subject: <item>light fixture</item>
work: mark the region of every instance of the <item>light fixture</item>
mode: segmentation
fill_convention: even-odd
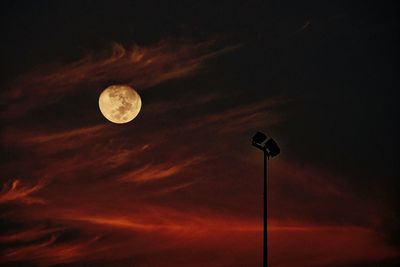
[[[267,138],[267,135],[261,132],[257,132],[252,138],[252,145],[259,149],[263,151],[264,159],[264,200],[263,205],[264,203],[263,211],[264,209],[263,218],[264,225],[263,234],[263,266],[268,267],[268,225],[267,218],[268,220],[267,199],[267,169],[269,157],[275,157],[280,153],[280,149],[276,141],[271,138]]]

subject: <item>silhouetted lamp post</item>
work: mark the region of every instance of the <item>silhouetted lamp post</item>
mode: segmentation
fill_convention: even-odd
[[[268,267],[268,234],[267,230],[268,226],[267,219],[268,219],[267,204],[267,167],[269,158],[277,155],[280,153],[280,149],[275,141],[271,138],[267,139],[267,136],[261,132],[257,132],[252,139],[252,145],[259,149],[263,151],[264,157],[264,214],[263,221],[264,225],[263,234],[263,266]]]

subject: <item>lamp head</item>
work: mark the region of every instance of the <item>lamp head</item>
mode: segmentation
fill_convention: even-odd
[[[268,157],[273,157],[277,156],[280,152],[280,149],[276,141],[271,138],[267,139],[267,135],[261,132],[257,132],[252,138],[252,145],[257,148],[265,152]]]
[[[267,137],[264,133],[260,132],[258,132],[252,137],[252,141],[253,143],[261,145],[266,139]]]
[[[267,152],[269,156],[273,157],[279,154],[280,153],[280,149],[276,141],[271,138],[266,142],[264,147]]]

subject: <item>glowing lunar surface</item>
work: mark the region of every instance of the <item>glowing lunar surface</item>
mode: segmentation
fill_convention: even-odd
[[[106,88],[101,94],[99,98],[99,107],[102,114],[111,122],[120,124],[129,122],[135,118],[139,114],[142,104],[141,99],[139,95],[135,90],[128,86],[124,85],[113,85]]]

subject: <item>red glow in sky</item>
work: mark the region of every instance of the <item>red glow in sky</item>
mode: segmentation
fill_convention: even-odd
[[[86,48],[77,52],[71,48],[64,58],[54,56],[51,49],[57,49],[57,38],[44,42],[49,51],[41,52],[40,38],[32,43],[32,53],[44,53],[48,58],[9,67],[10,78],[4,80],[1,95],[1,179],[0,204],[2,224],[0,235],[1,266],[121,266],[149,267],[164,266],[254,267],[262,265],[262,154],[251,146],[249,139],[257,130],[266,130],[280,145],[282,154],[270,161],[268,193],[270,266],[279,267],[378,266],[388,266],[399,259],[396,195],[388,184],[396,176],[391,147],[384,144],[393,140],[389,112],[380,128],[385,136],[376,146],[387,149],[375,167],[364,153],[364,136],[358,134],[371,126],[362,119],[369,114],[359,114],[368,101],[390,104],[385,96],[379,98],[365,91],[365,101],[356,97],[360,84],[347,82],[347,74],[329,75],[324,72],[325,62],[331,60],[334,66],[351,65],[358,61],[343,57],[342,44],[342,34],[356,42],[372,29],[360,31],[360,35],[349,37],[339,22],[350,25],[351,10],[329,14],[330,21],[314,15],[327,11],[321,6],[315,14],[303,20],[285,17],[281,19],[267,20],[257,6],[232,3],[232,13],[230,8],[211,9],[207,4],[200,10],[222,10],[221,21],[187,17],[192,7],[179,6],[174,12],[184,18],[165,17],[144,4],[136,9],[155,12],[168,22],[128,23],[122,15],[116,22],[115,35],[104,25],[104,41],[86,35],[89,31],[73,23],[68,26],[62,20],[54,23],[65,26],[64,33],[73,32]],[[108,122],[98,110],[98,96],[110,84],[126,84],[135,88],[141,96],[143,104],[140,114],[130,123],[119,125]],[[78,13],[79,6],[46,5],[35,7],[46,17],[76,15],[86,23],[107,9],[99,4],[90,15]],[[44,32],[52,29],[38,21],[34,12],[27,9],[26,17],[15,19],[25,23],[32,18]],[[7,30],[14,38],[13,49],[22,51],[25,44],[16,45],[18,24]],[[322,26],[329,30],[337,29],[338,35],[325,44]],[[124,0],[120,7],[110,8],[124,12],[137,10]],[[313,50],[325,55],[333,51],[336,56],[320,61]],[[140,14],[126,20],[141,19]],[[359,68],[363,78],[367,70]],[[369,122],[379,121],[369,115]],[[94,30],[93,36],[103,36]],[[383,77],[389,72],[376,73]],[[16,11],[9,5],[10,14]],[[184,34],[193,31],[197,35]]]

